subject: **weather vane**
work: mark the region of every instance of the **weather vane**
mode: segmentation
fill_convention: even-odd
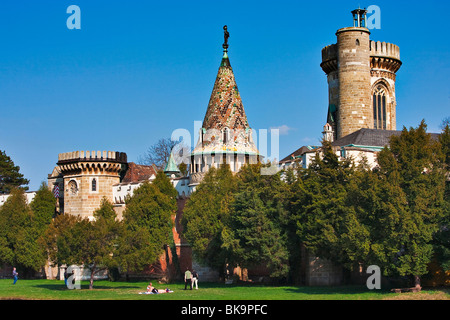
[[[230,36],[229,32],[227,30],[227,25],[226,25],[223,27],[224,31],[224,41],[225,41],[223,45],[224,50],[227,51],[228,47],[229,47],[228,44],[228,39]]]

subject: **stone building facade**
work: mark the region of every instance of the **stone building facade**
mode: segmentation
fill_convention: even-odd
[[[125,153],[106,151],[77,151],[73,152],[63,153],[58,156],[57,165],[48,179],[48,186],[54,191],[58,187],[59,195],[59,211],[62,213],[81,216],[83,218],[91,218],[95,210],[99,208],[102,200],[105,196],[112,203],[114,202],[112,191],[114,185],[120,183],[122,176],[127,171],[127,157]]]
[[[334,133],[334,141],[362,128],[385,130],[396,130],[396,100],[395,91],[396,73],[402,65],[399,47],[393,44],[384,42],[377,42],[370,40],[370,32],[366,25],[366,10],[359,9],[352,12],[356,22],[353,27],[340,28],[336,33],[337,42],[322,49],[322,60],[321,67],[327,75],[329,94],[329,105],[327,117],[327,122],[332,126]]]

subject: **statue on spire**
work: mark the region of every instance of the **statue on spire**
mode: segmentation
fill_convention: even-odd
[[[230,36],[228,31],[227,30],[227,25],[226,25],[223,27],[224,31],[224,41],[225,41],[223,45],[223,47],[225,50],[225,52],[228,48],[228,39]]]

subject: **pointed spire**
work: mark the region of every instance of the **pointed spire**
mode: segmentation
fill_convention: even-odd
[[[197,145],[192,154],[219,152],[232,152],[250,154],[259,154],[252,139],[252,132],[248,122],[232,68],[228,56],[228,40],[230,36],[228,30],[227,26],[224,26],[224,33],[223,56],[221,62],[210,98]]]
[[[224,51],[222,59],[208,106],[207,112],[203,124],[203,128],[208,129],[221,129],[225,128],[234,129],[247,129],[249,126],[232,68],[227,54],[229,45],[228,44],[229,33],[225,24],[224,29],[224,37],[225,41],[223,45]]]
[[[181,172],[176,164],[173,154],[173,152],[171,152],[169,158],[169,159],[165,167],[164,172],[165,174],[169,175],[173,174],[177,175],[177,174],[181,173]]]

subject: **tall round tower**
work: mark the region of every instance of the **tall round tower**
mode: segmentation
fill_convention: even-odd
[[[370,32],[365,26],[365,20],[366,10],[359,9],[352,12],[355,20],[354,27],[350,27],[339,29],[336,34],[337,38],[338,71],[339,85],[339,108],[337,111],[337,138],[345,136],[362,128],[369,128],[373,122],[371,118],[370,101]]]
[[[367,128],[385,130],[396,130],[395,74],[401,66],[399,48],[393,44],[370,41],[370,32],[366,24],[366,9],[358,9],[353,11],[353,27],[340,28],[336,33],[337,43],[323,48],[321,68],[327,73],[329,92],[329,104],[327,122],[333,129],[334,139],[338,139],[354,132],[362,128]]]

